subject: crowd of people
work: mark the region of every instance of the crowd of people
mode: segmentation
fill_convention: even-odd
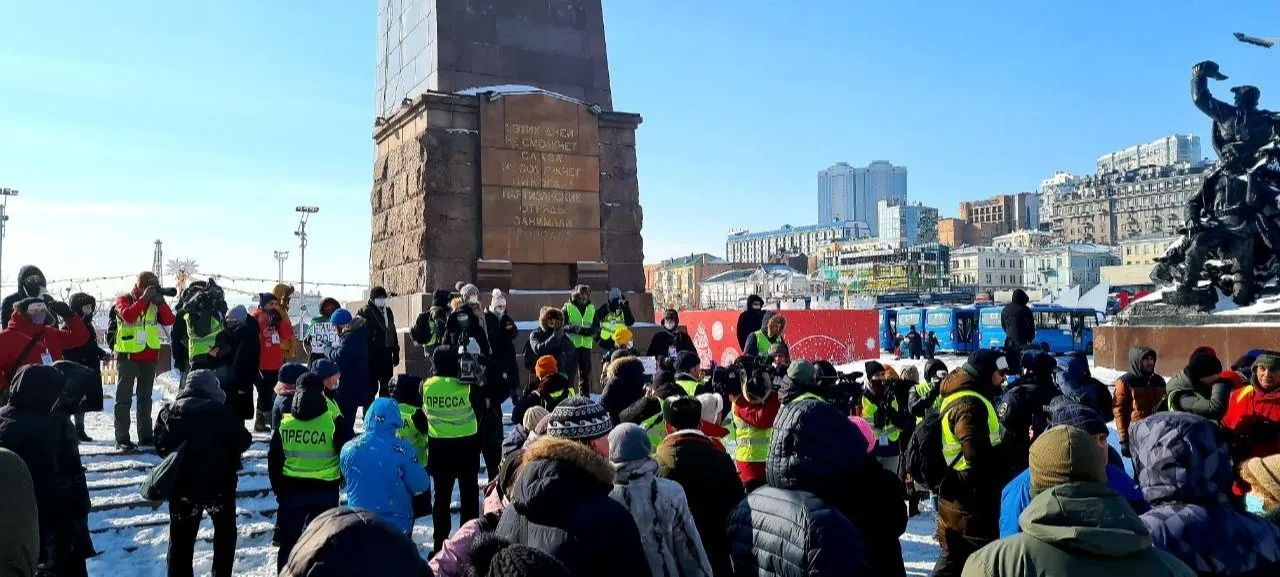
[[[0,492],[0,575],[83,575],[94,548],[88,529],[89,495],[79,452],[85,411],[102,410],[100,362],[114,355],[120,376],[115,393],[116,444],[123,453],[153,448],[164,459],[143,488],[169,503],[169,575],[190,575],[201,518],[213,520],[213,575],[235,573],[237,475],[254,431],[270,434],[266,468],[277,506],[273,536],[279,575],[589,576],[751,576],[842,575],[906,576],[901,540],[909,520],[932,501],[941,553],[933,569],[936,576],[1135,575],[1259,576],[1280,574],[1280,355],[1257,349],[1225,368],[1214,350],[1201,347],[1168,382],[1157,373],[1158,352],[1135,346],[1129,370],[1110,387],[1094,378],[1084,355],[1060,359],[1032,347],[1014,306],[1005,351],[979,350],[952,368],[936,357],[921,364],[866,361],[861,372],[841,372],[825,359],[791,359],[785,316],[751,297],[736,329],[744,355],[727,367],[702,362],[673,310],[666,311],[643,356],[634,341],[635,318],[622,291],[612,290],[596,308],[589,286],[578,286],[562,308],[545,307],[521,352],[504,293],[494,290],[485,306],[473,284],[438,290],[407,332],[426,370],[398,371],[404,353],[387,291],[377,286],[355,314],[328,298],[312,323],[295,327],[287,312],[293,289],[285,284],[260,297],[255,312],[228,306],[214,280],[196,282],[177,295],[148,271],[113,305],[106,352],[93,337],[94,300],[77,294],[64,303],[47,294],[40,269],[24,266],[19,292],[5,299],[6,330],[0,332]],[[152,422],[150,401],[166,325],[183,386]],[[416,518],[432,516],[431,553],[423,559],[412,536]],[[1110,447],[1107,421],[1114,420],[1120,451]],[[130,420],[136,420],[139,447],[132,442]],[[502,407],[512,403],[508,433]]]

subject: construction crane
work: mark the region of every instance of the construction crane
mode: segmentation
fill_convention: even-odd
[[[1234,37],[1241,42],[1265,48],[1271,48],[1278,42],[1280,42],[1280,38],[1265,38],[1250,36],[1240,32],[1235,32]]]

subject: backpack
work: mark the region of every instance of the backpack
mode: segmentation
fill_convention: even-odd
[[[914,481],[922,483],[935,493],[944,480],[951,474],[951,466],[960,459],[959,454],[952,463],[947,463],[943,457],[942,422],[946,412],[940,411],[926,416],[916,427],[908,443],[905,455],[906,462],[905,469]]]

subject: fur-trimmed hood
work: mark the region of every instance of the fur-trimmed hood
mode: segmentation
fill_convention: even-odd
[[[612,490],[615,473],[614,468],[588,446],[574,441],[544,436],[530,444],[523,457],[523,461],[515,487],[512,505],[533,522],[553,517],[565,511],[572,502],[600,495],[606,495]]]

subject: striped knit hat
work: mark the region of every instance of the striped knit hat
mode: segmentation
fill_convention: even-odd
[[[608,413],[599,403],[584,397],[570,397],[559,403],[549,416],[547,431],[549,436],[573,440],[590,441],[607,435],[612,428],[612,421]]]

